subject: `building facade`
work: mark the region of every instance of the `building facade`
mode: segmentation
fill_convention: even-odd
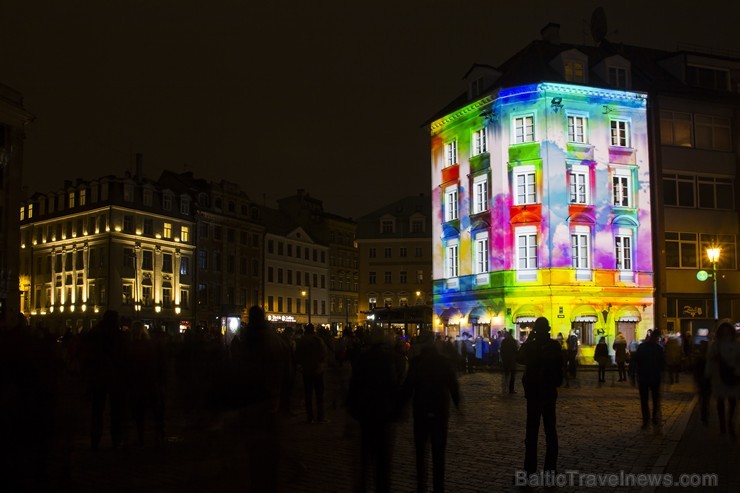
[[[117,310],[124,320],[141,319],[149,326],[172,332],[184,330],[193,323],[193,305],[192,300],[194,273],[193,260],[195,250],[193,200],[189,194],[177,194],[172,190],[142,177],[139,170],[136,176],[108,176],[92,181],[68,181],[61,190],[45,194],[37,193],[21,204],[21,308],[32,324],[46,326],[58,334],[68,328],[79,331],[90,328],[105,310]]]
[[[431,324],[431,310],[423,309],[432,307],[432,225],[431,202],[429,196],[420,195],[405,197],[357,219],[357,239],[359,259],[359,269],[362,274],[359,284],[359,312],[365,316],[364,324],[374,324],[389,308],[423,307],[413,311],[405,310],[387,311],[392,317],[383,321],[412,332]]]
[[[19,251],[18,246],[20,242],[19,227],[18,205],[21,201],[23,149],[25,134],[25,126],[34,119],[24,108],[21,94],[6,86],[0,84],[0,229],[3,233],[0,237],[0,328],[14,326],[19,322],[18,317],[20,310],[19,283]]]

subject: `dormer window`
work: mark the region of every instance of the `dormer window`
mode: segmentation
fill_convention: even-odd
[[[628,76],[627,69],[623,67],[610,66],[608,69],[608,77],[609,85],[615,88],[626,89],[628,88]]]
[[[574,60],[566,60],[564,64],[565,68],[565,79],[569,82],[577,82],[581,83],[586,82],[585,77],[584,65],[582,62]]]
[[[688,65],[686,69],[686,78],[687,84],[697,87],[725,91],[729,91],[729,83],[730,79],[728,70],[718,68]]]
[[[470,83],[470,90],[471,98],[477,98],[483,92],[484,86],[484,81],[483,77],[478,77]]]

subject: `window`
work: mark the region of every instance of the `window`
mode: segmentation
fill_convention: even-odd
[[[144,189],[143,192],[143,205],[151,207],[153,202],[153,194],[152,190],[148,189]]]
[[[457,140],[453,140],[445,144],[445,167],[451,166],[457,164],[458,160],[457,149]]]
[[[458,253],[459,243],[458,245],[459,240],[455,239],[449,241],[446,247],[445,264],[445,272],[447,278],[454,278],[458,276],[458,261],[459,257]]]
[[[368,274],[368,283],[371,284],[376,284],[377,282],[376,272],[372,271],[371,270]]]
[[[733,180],[729,178],[716,178],[712,177],[698,176],[697,181],[698,196],[700,208],[708,208],[717,209],[734,210],[734,191]]]
[[[125,215],[123,218],[123,231],[127,233],[133,233],[134,231],[134,223],[133,216],[131,215]],[[69,234],[66,236],[68,237],[71,235]]]
[[[172,196],[168,193],[164,193],[162,199],[162,203],[163,209],[168,211],[172,209]]]
[[[478,97],[484,89],[483,83],[484,84],[484,77],[479,77],[471,81],[470,86],[471,97],[474,98]]]
[[[590,257],[590,228],[587,226],[582,226],[576,225],[571,235],[571,245],[572,267],[578,270],[589,269],[591,268]]]
[[[630,147],[629,122],[624,120],[610,120],[611,136],[611,145],[621,147]]]
[[[221,271],[222,265],[222,256],[220,251],[214,251],[213,256],[213,267],[215,271]]]
[[[587,120],[586,116],[568,116],[568,142],[585,143],[587,142],[586,136]]]
[[[696,206],[695,197],[695,177],[690,175],[663,174],[663,197],[664,205],[669,206],[688,207],[692,208]]]
[[[182,242],[188,242],[189,240],[189,227],[185,226],[181,226],[181,233],[180,238]]]
[[[173,272],[173,259],[172,254],[171,254],[166,253],[162,255],[162,272],[171,273]]]
[[[665,232],[665,259],[667,268],[689,268],[693,269],[697,267],[697,259],[698,245],[696,233],[670,232]]]
[[[697,148],[728,151],[731,150],[730,122],[728,118],[705,115],[695,115],[696,145]]]
[[[569,197],[570,203],[579,204],[589,204],[589,170],[588,166],[580,165],[571,165],[569,177],[570,183],[569,182],[570,195]]]
[[[277,244],[277,254],[282,256],[284,253],[284,244],[282,241],[278,241]]]
[[[474,131],[472,136],[473,146],[473,155],[479,155],[488,152],[487,145],[486,128],[484,127]]]
[[[377,251],[375,247],[370,247],[368,251],[368,257],[371,258],[376,258],[377,254]]]
[[[518,272],[517,277],[518,280],[536,280],[536,270],[538,267],[538,254],[537,231],[535,226],[527,226],[525,227],[520,227],[516,229],[516,264]]]
[[[143,234],[147,236],[153,236],[153,220],[150,218],[144,218],[143,223]]]
[[[283,274],[284,272],[282,268],[277,268],[277,283],[283,284]]]
[[[408,256],[408,252],[407,247],[400,247],[399,250],[399,256],[403,258]]]
[[[488,186],[487,175],[480,175],[482,176],[475,177],[473,183],[473,212],[477,214],[488,210]]]
[[[418,284],[422,284],[424,280],[423,270],[417,270],[416,275],[416,283]]]
[[[385,247],[384,250],[384,258],[391,258],[392,256],[392,249],[389,247]]]
[[[613,205],[617,207],[632,207],[631,196],[631,171],[624,169],[615,169],[613,177]]]
[[[69,200],[68,205],[69,203],[68,208],[74,208],[75,206],[75,192],[69,192],[68,196]]]
[[[392,283],[392,273],[388,271],[385,271],[384,274],[384,282],[385,284],[389,284]]]
[[[384,220],[382,221],[381,222],[381,232],[384,233],[394,233],[393,222],[392,220]]]
[[[399,281],[401,284],[405,284],[408,283],[408,275],[406,271],[401,271],[399,274]]]
[[[25,208],[26,207],[22,206],[20,208],[20,219],[22,222],[25,218]]]
[[[133,300],[133,284],[129,282],[124,282],[122,285],[122,302],[124,305],[128,305],[132,304]]]
[[[475,235],[474,248],[474,273],[479,274],[489,272],[489,241],[487,232],[482,232]]]
[[[164,308],[171,308],[172,302],[172,288],[169,283],[165,282],[162,291],[162,304]]]
[[[445,215],[446,221],[450,221],[458,219],[458,193],[457,186],[453,186],[446,189],[445,194],[445,209],[446,213]]]
[[[123,189],[123,200],[127,202],[133,202],[134,200],[134,185],[132,184],[124,184]]]
[[[709,67],[704,67],[688,65],[686,73],[686,83],[693,86],[724,91],[729,91],[730,78],[728,70]]]
[[[632,238],[631,233],[621,230],[615,237],[615,246],[616,268],[617,270],[628,271],[632,271]]]
[[[167,222],[166,221],[163,225],[163,238],[167,239],[171,239],[172,237],[172,224]]]
[[[569,82],[585,82],[584,65],[580,62],[571,60],[567,60],[565,63],[565,79]]]
[[[690,113],[687,113],[664,110],[660,112],[660,130],[661,144],[674,146],[689,147],[693,147],[692,122],[692,117]]]
[[[200,269],[207,270],[208,268],[208,251],[206,250],[199,250],[198,253],[198,266]]]
[[[142,270],[146,270],[150,271],[153,270],[153,252],[150,250],[143,250],[142,255]]]
[[[534,117],[531,115],[527,116],[522,116],[514,118],[514,143],[518,144],[521,143],[534,142]]]
[[[86,205],[86,189],[85,191],[84,189],[79,191],[79,205],[82,206]]]
[[[420,233],[424,232],[424,222],[421,220],[412,220],[411,223],[411,232],[414,233]]]
[[[180,260],[180,274],[181,276],[185,276],[189,275],[189,257],[186,256],[182,256]]]
[[[188,215],[190,212],[190,202],[188,197],[184,196],[180,198],[180,213],[184,215]]]
[[[612,87],[619,88],[628,88],[627,81],[627,69],[623,67],[608,67],[608,79],[609,83]]]
[[[415,247],[415,257],[417,257],[418,258],[423,256],[423,251],[422,247]]]
[[[516,193],[515,198],[516,200],[515,205],[521,205],[537,203],[535,171],[533,166],[521,166],[514,169],[514,181]]]
[[[180,303],[178,304],[184,308],[188,308],[189,302],[188,304],[189,298],[189,292],[187,288],[181,288],[180,291]]]

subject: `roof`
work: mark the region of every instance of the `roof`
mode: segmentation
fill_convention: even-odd
[[[399,199],[361,217],[357,221],[357,238],[362,239],[383,237],[388,238],[401,237],[405,238],[422,237],[431,239],[431,220],[432,212],[431,199],[428,195],[420,194]],[[411,232],[408,219],[415,214],[421,214],[426,222],[424,231],[417,233]],[[391,216],[396,219],[396,227],[393,233],[380,233],[379,222],[381,218]]]

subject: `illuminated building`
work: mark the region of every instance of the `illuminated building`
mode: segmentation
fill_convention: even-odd
[[[432,280],[431,202],[427,194],[402,198],[357,219],[357,239],[361,277],[359,284],[360,312],[366,315],[366,324],[389,322],[391,327],[414,329],[431,324]],[[390,319],[383,317],[387,313]],[[413,310],[405,310],[408,306]]]
[[[60,191],[35,194],[21,205],[21,273],[26,285],[21,297],[23,313],[29,316],[33,325],[43,325],[58,333],[68,327],[79,331],[90,328],[109,309],[118,311],[124,321],[140,319],[150,326],[173,332],[182,330],[192,323],[192,301],[194,241],[193,198],[188,194],[177,194],[173,190],[141,177],[141,162],[137,159],[137,174],[123,177],[108,176],[92,181],[67,181]]]
[[[651,221],[651,173],[647,115],[648,98],[645,92],[607,87],[601,82],[611,63],[623,63],[618,56],[589,61],[588,54],[564,45],[552,45],[552,53],[540,49],[544,42],[537,42],[498,69],[477,65],[467,75],[470,89],[431,121],[432,186],[435,329],[454,336],[464,332],[487,336],[500,329],[513,329],[520,338],[528,333],[536,317],[545,316],[550,320],[553,336],[576,331],[584,349],[594,345],[603,334],[612,342],[618,329],[630,340],[643,337],[646,330],[655,326],[653,311],[653,237]]]
[[[0,84],[0,229],[1,233],[0,238],[0,329],[4,326],[15,326],[18,321],[17,317],[20,312],[19,295],[19,219],[17,207],[21,199],[21,183],[25,126],[34,119],[24,108],[22,95],[7,86]],[[25,286],[25,281],[21,281]]]
[[[327,212],[323,209],[323,202],[311,196],[303,190],[298,190],[296,195],[278,199],[278,209],[286,214],[305,230],[315,242],[328,247],[329,291],[328,322],[334,332],[340,333],[347,324],[358,323],[358,296],[359,276],[357,250],[355,239],[357,224],[351,219]]]
[[[330,327],[328,272],[329,247],[316,242],[309,233],[288,215],[277,209],[262,208],[262,216],[267,229],[265,236],[265,270],[264,274],[266,299],[264,305],[266,317],[276,328],[298,328],[310,322],[316,327]]]

